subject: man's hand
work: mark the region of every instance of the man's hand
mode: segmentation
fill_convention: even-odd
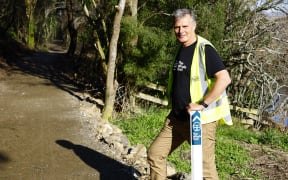
[[[189,103],[186,107],[187,112],[190,113],[192,111],[202,111],[205,107],[202,105],[194,103]]]

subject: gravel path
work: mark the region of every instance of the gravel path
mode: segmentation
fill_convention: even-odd
[[[104,156],[105,148],[94,138],[93,129],[92,117],[87,116],[81,109],[82,102],[77,88],[63,75],[68,68],[69,61],[63,55],[54,53],[33,53],[29,55],[17,58],[9,57],[9,66],[5,67],[5,63],[0,63],[0,157],[0,180],[65,180],[114,179],[121,178],[121,172],[115,173],[114,168],[119,169],[127,168],[126,166],[105,155]]]

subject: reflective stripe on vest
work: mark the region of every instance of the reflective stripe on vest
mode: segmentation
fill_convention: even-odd
[[[213,86],[216,80],[212,79],[209,79],[206,73],[205,54],[205,45],[209,45],[213,46],[210,42],[200,36],[197,36],[198,38],[193,57],[190,74],[191,74],[190,81],[190,94],[192,103],[197,103],[202,100],[205,95]],[[230,112],[229,103],[226,91],[224,91],[221,96],[217,99],[201,112],[201,118],[202,124],[204,124],[219,120],[220,120],[226,124],[232,125],[232,120]]]

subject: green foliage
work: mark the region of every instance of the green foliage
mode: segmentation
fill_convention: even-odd
[[[253,144],[260,144],[280,148],[288,151],[287,139],[287,135],[275,130],[268,129],[262,132],[256,132],[246,129],[239,124],[235,123],[233,126],[219,125],[216,134],[217,141],[216,142],[216,163],[220,179],[235,179],[253,177],[257,179],[261,179],[260,174],[258,178],[257,172],[253,172],[249,166],[253,159],[248,149],[241,145],[246,143]],[[119,119],[112,122],[120,127],[129,139],[132,145],[143,144],[148,148],[162,127],[166,116],[169,111],[157,108],[151,108],[141,114],[135,114],[132,116],[122,116],[116,118]],[[175,165],[177,170],[180,171],[190,173],[190,161],[189,157],[190,151],[190,147],[188,143],[184,143],[169,156],[168,160]]]
[[[123,28],[122,33],[123,37],[123,45],[125,56],[123,64],[123,69],[126,77],[126,81],[133,85],[142,85],[146,82],[157,82],[162,81],[163,85],[163,79],[167,79],[167,71],[173,59],[172,53],[170,53],[171,44],[174,44],[175,40],[173,36],[166,32],[158,28],[152,27],[138,26],[133,19],[126,18],[123,22]],[[132,44],[134,40],[137,44]]]
[[[197,19],[197,33],[204,37],[212,42],[217,49],[221,49],[223,46],[223,41],[225,34],[225,12],[226,4],[222,1],[216,1],[218,2],[212,4],[208,1],[209,2],[205,1],[206,2],[201,3],[196,7],[195,12],[198,18]]]

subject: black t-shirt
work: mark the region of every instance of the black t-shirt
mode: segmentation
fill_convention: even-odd
[[[172,112],[177,119],[184,120],[189,120],[189,115],[187,112],[185,107],[191,102],[190,89],[190,73],[193,56],[197,41],[191,45],[187,47],[182,47],[179,51],[173,66],[173,73],[172,96]],[[221,70],[226,69],[219,55],[213,47],[206,45],[205,48],[206,73],[209,78],[213,78],[214,74]]]

